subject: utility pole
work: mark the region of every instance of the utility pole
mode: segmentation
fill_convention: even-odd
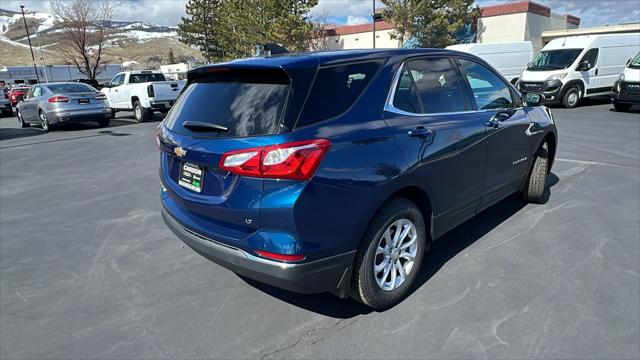
[[[375,0],[372,0],[372,10],[373,28],[373,49],[377,48],[376,47],[376,15],[375,4]]]
[[[37,26],[34,30],[38,40],[38,44],[44,72],[46,83],[50,82],[49,81],[46,69],[47,68],[46,66],[44,54],[42,49],[41,42],[39,38],[39,34],[37,28]]]
[[[32,58],[32,61],[37,81],[39,84],[39,78],[35,58],[33,51],[28,28],[24,11],[24,5],[20,5],[21,10],[26,33],[27,35],[29,45]]]

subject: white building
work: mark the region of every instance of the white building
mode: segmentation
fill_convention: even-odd
[[[362,49],[373,48],[373,23],[365,23],[367,24],[338,26],[327,30],[326,46],[327,50],[354,49]],[[384,21],[376,21],[376,35],[375,48],[398,48],[402,47],[402,43],[398,40],[391,38],[391,34],[394,30],[394,25]]]
[[[181,80],[186,79],[186,75],[187,71],[191,70],[192,66],[188,63],[176,63],[178,64],[160,65],[160,71],[168,78],[175,80]]]
[[[519,1],[515,2],[483,7],[479,9],[479,15],[477,31],[477,43],[492,43],[526,41],[531,41],[535,52],[539,51],[544,45],[541,34],[545,31],[575,29],[579,27],[580,19],[570,14],[557,14],[547,7],[530,1]]]
[[[48,80],[49,82],[58,81],[67,81],[85,78],[87,77],[80,73],[75,65],[48,65],[45,67],[37,66],[38,76],[42,84]],[[0,66],[0,82],[7,84],[35,84],[37,81],[35,70],[33,66]],[[121,71],[121,64],[107,64],[104,71],[99,74],[96,79],[100,82],[109,81],[117,73]]]
[[[519,1],[515,2],[483,7],[479,9],[479,17],[477,25],[477,43],[489,43],[531,41],[535,53],[543,47],[542,32],[557,30],[578,29],[581,20],[573,15],[553,13],[548,7],[529,1]],[[373,48],[373,23],[332,27],[326,30],[325,46],[328,50]],[[401,48],[403,44],[391,38],[391,34],[394,30],[394,25],[383,21],[376,21],[376,48]],[[381,18],[379,13],[376,18]]]

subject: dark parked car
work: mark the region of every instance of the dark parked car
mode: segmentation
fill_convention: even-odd
[[[76,79],[72,81],[74,82],[78,82],[86,84],[91,86],[97,90],[99,90],[103,87],[101,83],[100,83],[95,79]]]
[[[473,55],[438,49],[345,51],[244,60],[198,68],[188,73],[188,85],[158,130],[158,146],[161,151],[162,215],[169,228],[195,251],[238,274],[289,290],[306,293],[331,292],[341,297],[350,296],[373,308],[382,309],[394,305],[405,296],[414,281],[430,242],[508,195],[519,192],[525,201],[544,202],[547,177],[553,162],[558,135],[550,111],[540,105],[542,95],[530,93],[524,98],[487,63]]]
[[[64,82],[56,82],[36,85],[29,89],[23,101],[19,103],[17,109],[18,120],[21,127],[28,127],[32,124],[36,124],[46,131],[55,126],[64,123],[86,121],[95,121],[102,127],[108,126],[111,119],[111,111],[105,102],[106,96],[90,86],[82,83]]]
[[[29,89],[29,87],[28,87],[18,86],[20,87],[15,87],[11,89],[9,93],[9,97],[11,104],[11,105],[15,107],[20,101],[22,101],[24,96]]]

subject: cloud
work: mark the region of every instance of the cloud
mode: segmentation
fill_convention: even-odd
[[[362,24],[370,22],[369,19],[363,16],[356,16],[350,15],[347,17],[346,24],[349,25],[355,25]]]

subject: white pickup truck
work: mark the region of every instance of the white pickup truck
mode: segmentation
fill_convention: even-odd
[[[129,71],[116,74],[111,81],[101,90],[106,96],[113,115],[118,111],[133,110],[135,118],[138,122],[144,122],[152,119],[154,111],[167,113],[175,101],[185,85],[185,81],[167,81],[163,73],[157,71],[141,70],[139,71]]]

